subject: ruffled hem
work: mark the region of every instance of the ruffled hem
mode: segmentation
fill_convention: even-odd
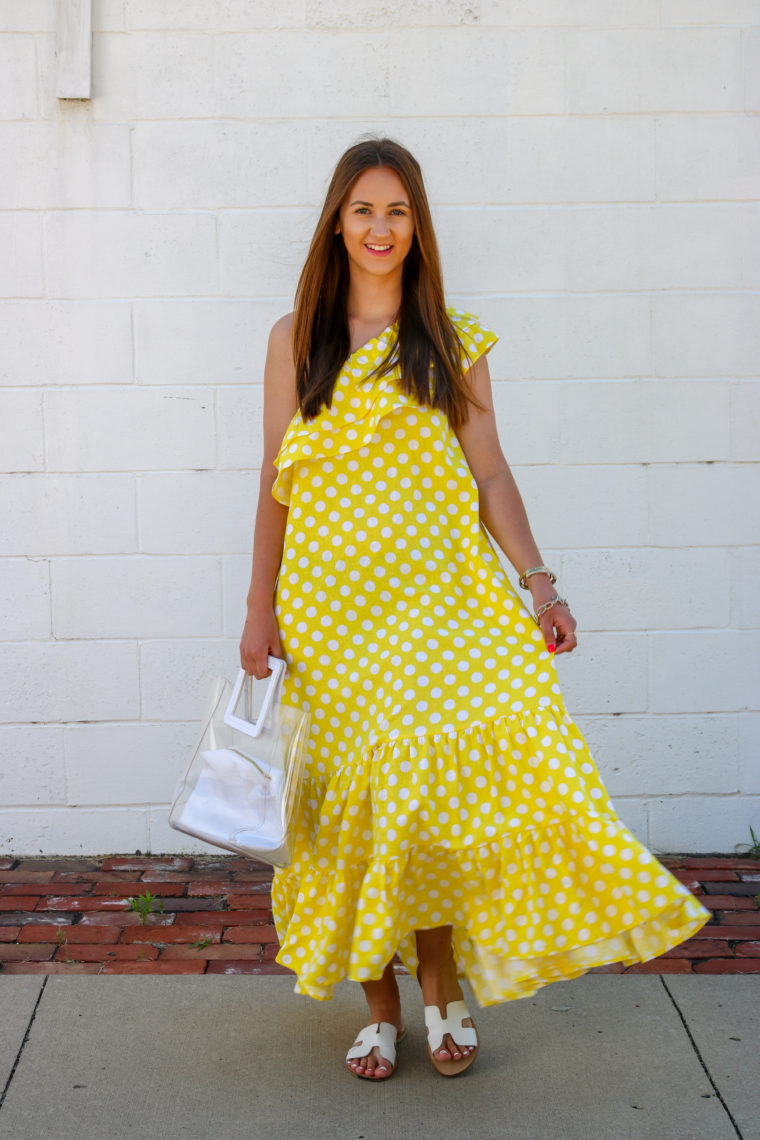
[[[293,865],[275,873],[272,913],[282,942],[277,961],[297,972],[296,992],[328,1001],[338,981],[377,979],[397,951],[412,974],[416,970],[415,930],[452,924],[456,960],[481,1006],[527,996],[551,981],[573,978],[595,966],[648,960],[685,941],[710,919],[710,913],[636,838],[616,815],[581,736],[562,705],[514,712],[452,736],[433,735],[365,748],[363,759],[337,770],[320,799],[314,786],[306,790],[307,803]],[[409,807],[402,780],[411,791],[422,773],[427,786],[416,789],[421,804],[435,803],[443,786],[462,805],[475,794],[477,815],[456,836],[436,834],[425,814],[396,811],[388,817],[388,792]],[[484,839],[483,819],[496,821],[496,834]]]
[[[657,957],[695,934],[712,915],[618,820],[584,820],[572,818],[545,831],[512,838],[467,852],[415,851],[408,858],[376,863],[344,873],[323,874],[313,871],[289,883],[288,870],[277,872],[273,902],[281,946],[276,961],[297,973],[295,992],[330,1001],[335,984],[346,978],[358,982],[378,979],[397,951],[412,976],[417,966],[414,930],[451,924],[458,972],[466,977],[480,1006],[526,997],[550,982],[572,979],[595,967],[619,961],[628,965]],[[613,832],[623,839],[631,861],[653,885],[646,903],[637,897],[643,891],[593,860],[597,874],[606,874],[614,885],[600,898],[591,893],[576,870],[569,891],[574,912],[546,929],[551,907],[546,900],[552,886],[546,868],[561,871],[588,860],[595,844],[592,836],[602,829],[609,840]],[[536,869],[534,852],[544,848],[543,873]]]
[[[693,895],[688,899],[678,900],[660,914],[629,929],[591,943],[530,960],[514,959],[481,951],[481,969],[492,977],[487,986],[480,986],[476,996],[481,1006],[532,996],[540,988],[553,982],[571,980],[595,968],[619,962],[627,966],[652,960],[691,937],[709,921],[711,914]],[[416,971],[416,957],[410,958],[411,972]]]

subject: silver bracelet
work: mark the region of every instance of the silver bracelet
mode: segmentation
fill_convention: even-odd
[[[554,597],[539,607],[533,615],[535,621],[538,625],[540,617],[552,607],[558,604],[568,606],[567,599],[561,598],[558,594]]]
[[[542,565],[527,569],[524,573],[519,576],[519,584],[522,589],[529,589],[527,579],[531,576],[538,573],[544,573],[549,576],[551,584],[555,584],[557,580],[556,575],[547,567]]]

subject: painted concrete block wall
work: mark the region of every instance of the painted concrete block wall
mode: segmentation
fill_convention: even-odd
[[[579,621],[580,648],[557,662],[568,706],[583,729],[621,817],[655,851],[732,851],[760,829],[758,741],[760,265],[760,3],[746,0],[93,0],[93,99],[55,99],[55,0],[5,0],[0,9],[0,401],[3,429],[0,517],[0,849],[19,853],[208,850],[167,827],[167,805],[193,743],[210,676],[237,668],[261,460],[262,371],[268,328],[287,310],[332,164],[364,130],[388,131],[415,151],[423,164],[443,252],[449,297],[501,334],[490,359],[502,442],[525,499],[535,535]]]

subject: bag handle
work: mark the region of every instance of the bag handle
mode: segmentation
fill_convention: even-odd
[[[286,660],[268,655],[267,661],[268,667],[272,670],[259,714],[255,722],[239,717],[235,712],[235,708],[239,700],[245,682],[253,683],[254,677],[248,674],[241,668],[238,674],[228,706],[224,716],[224,723],[243,732],[248,736],[255,737],[259,736],[264,728],[266,717],[286,668]]]

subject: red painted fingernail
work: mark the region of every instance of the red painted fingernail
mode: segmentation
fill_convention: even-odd
[[[555,648],[556,648],[554,643],[548,643],[546,647],[549,652],[551,653],[555,652]]]

